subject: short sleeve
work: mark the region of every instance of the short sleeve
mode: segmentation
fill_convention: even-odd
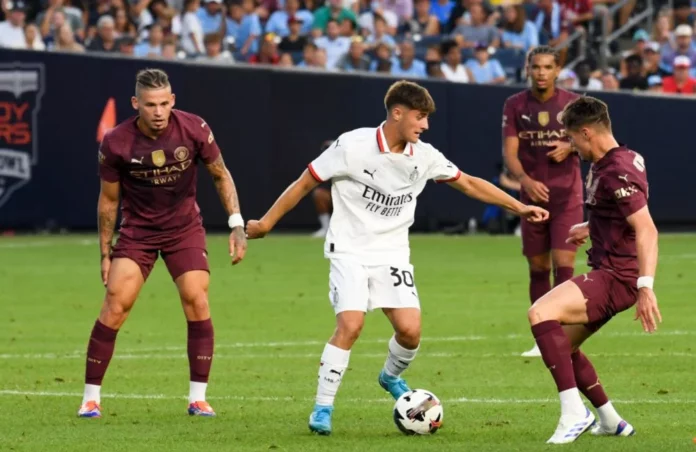
[[[98,153],[99,171],[99,175],[101,179],[107,182],[120,182],[120,172],[121,160],[118,154],[114,153],[111,146],[111,142],[109,138],[110,134],[107,133],[102,140]]]
[[[648,186],[643,157],[640,154],[634,153],[632,162],[617,169],[608,174],[607,186],[621,213],[624,217],[630,216],[647,205],[648,201]]]
[[[308,169],[314,178],[319,182],[324,182],[336,177],[347,175],[348,171],[347,156],[345,145],[346,143],[342,141],[342,137],[339,137],[336,141],[329,146],[323,153],[308,165]]]
[[[200,127],[195,128],[199,136],[197,141],[200,143],[199,154],[202,161],[206,164],[212,163],[218,158],[221,153],[216,141],[213,133],[208,124],[202,119]]]
[[[461,175],[461,171],[440,152],[434,149],[432,149],[433,154],[431,162],[428,168],[427,178],[432,179],[437,183],[448,183],[457,180]]]
[[[518,133],[515,114],[513,102],[509,99],[507,99],[504,105],[503,111],[502,122],[503,135],[505,138],[510,137],[517,137]]]

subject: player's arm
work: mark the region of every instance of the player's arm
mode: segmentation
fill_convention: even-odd
[[[110,263],[111,249],[118,213],[120,190],[120,182],[109,182],[102,179],[98,203],[98,227],[99,241],[101,260],[101,270],[102,282],[106,287]]]
[[[643,327],[646,332],[652,332],[657,329],[656,320],[662,321],[653,289],[653,285],[658,257],[658,232],[646,205],[639,210],[627,217],[627,221],[634,230],[636,237],[637,253],[639,269],[638,287],[639,291],[638,300],[636,304],[636,319],[640,318]]]
[[[285,190],[261,219],[257,221],[253,220],[249,221],[247,225],[247,235],[251,239],[264,237],[267,233],[271,231],[281,218],[291,210],[308,194],[320,184],[307,168],[298,179],[288,186]]]
[[[535,206],[527,206],[486,180],[462,173],[459,177],[452,181],[448,182],[449,185],[470,197],[488,204],[493,204],[505,209],[510,212],[519,216],[526,217],[531,221],[536,222],[540,222],[548,219],[549,213],[545,210]]]

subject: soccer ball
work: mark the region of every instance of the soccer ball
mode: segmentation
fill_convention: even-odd
[[[428,391],[421,389],[416,389],[405,393],[396,401],[393,411],[394,422],[401,432],[408,435],[420,435],[433,434],[442,426],[443,416],[443,408],[441,402],[435,395]]]

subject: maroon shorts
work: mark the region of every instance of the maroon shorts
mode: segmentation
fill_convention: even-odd
[[[583,222],[583,207],[581,203],[575,207],[564,209],[563,207],[550,209],[550,216],[548,221],[543,223],[531,223],[523,219],[521,223],[521,232],[523,248],[523,256],[530,257],[546,254],[551,250],[560,250],[577,251],[577,246],[565,242],[568,237],[570,228],[574,225]]]
[[[585,327],[595,333],[615,315],[632,307],[637,302],[638,290],[636,286],[636,280],[629,280],[618,277],[615,273],[600,269],[575,277],[571,280],[579,287],[586,299],[587,313],[589,322]]]
[[[147,279],[159,255],[162,257],[173,280],[187,272],[197,270],[209,271],[206,246],[205,231],[201,226],[188,231],[180,236],[163,239],[152,243],[140,241],[128,236],[121,235],[113,248],[112,259],[121,258],[127,258],[133,260],[140,268],[144,279]]]

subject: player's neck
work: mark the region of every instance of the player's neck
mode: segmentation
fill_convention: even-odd
[[[541,102],[545,102],[549,100],[550,98],[554,96],[555,92],[555,88],[552,86],[547,89],[543,91],[539,91],[537,88],[532,87],[531,92],[533,97],[534,97]]]
[[[384,123],[383,129],[384,137],[387,143],[388,149],[390,153],[404,153],[406,146],[406,141],[401,139],[397,128],[395,124],[389,121]]]
[[[614,137],[610,133],[605,135],[598,136],[594,139],[596,140],[595,149],[593,152],[594,162],[601,160],[608,152],[620,146]]]

